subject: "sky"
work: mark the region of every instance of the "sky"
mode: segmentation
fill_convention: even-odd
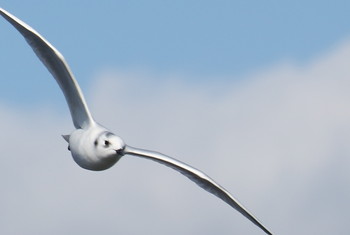
[[[83,91],[95,119],[122,137],[129,145],[158,151],[174,157],[202,170],[228,190],[268,228],[275,234],[348,234],[350,166],[350,78],[350,4],[346,1],[166,1],[98,1],[91,3],[75,0],[49,1],[1,1],[0,6],[35,28],[65,56]],[[67,144],[60,135],[74,130],[63,95],[54,80],[23,39],[4,19],[0,19],[0,114],[0,145],[2,160],[0,167],[0,193],[1,234],[181,234],[264,234],[261,230],[223,202],[201,189],[177,172],[150,161],[126,156],[110,169],[102,172],[93,172],[82,169],[74,163],[67,149]]]

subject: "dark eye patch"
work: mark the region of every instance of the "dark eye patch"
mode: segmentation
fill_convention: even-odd
[[[95,140],[94,143],[95,146],[99,145],[98,144],[98,140]]]
[[[110,132],[105,132],[106,134],[107,139],[108,138],[112,136],[114,136],[114,134]]]
[[[105,140],[104,143],[107,148],[110,144],[111,143],[107,140]]]

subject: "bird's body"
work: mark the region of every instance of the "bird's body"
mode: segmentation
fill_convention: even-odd
[[[69,149],[76,163],[80,166],[85,169],[98,171],[107,169],[114,165],[122,156],[121,152],[122,152],[125,146],[123,140],[119,137],[113,134],[103,127],[95,123],[83,129],[77,129],[71,133],[67,139],[69,145]],[[120,154],[116,153],[120,150]]]
[[[47,68],[56,80],[63,92],[65,97],[72,117],[73,123],[76,128],[70,135],[63,136],[68,143],[68,149],[70,150],[74,160],[81,167],[89,170],[98,171],[107,169],[114,165],[119,159],[125,155],[141,157],[158,162],[174,169],[187,177],[199,186],[218,197],[235,209],[268,234],[272,234],[227,191],[204,173],[184,163],[163,154],[157,152],[136,148],[126,145],[122,139],[94,121],[78,84],[64,58],[59,51],[38,33],[28,25],[6,11],[0,8],[0,14],[16,28],[23,36],[39,58]]]

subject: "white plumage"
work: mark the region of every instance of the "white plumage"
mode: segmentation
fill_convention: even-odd
[[[64,94],[76,129],[69,135],[63,136],[69,145],[69,149],[76,163],[83,168],[96,171],[108,169],[116,163],[122,156],[127,155],[135,156],[150,159],[170,167],[186,176],[202,188],[218,197],[234,208],[260,228],[267,234],[272,234],[227,191],[204,173],[188,165],[170,157],[160,153],[152,151],[139,149],[126,145],[122,139],[93,120],[80,88],[62,54],[37,32],[25,23],[1,8],[0,9],[0,14],[20,32],[34,51],[56,80]]]

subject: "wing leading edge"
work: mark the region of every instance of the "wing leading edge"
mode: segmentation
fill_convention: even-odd
[[[208,176],[202,172],[182,162],[163,154],[157,152],[136,148],[130,146],[126,146],[123,154],[127,154],[144,158],[152,160],[167,166],[179,172],[187,177],[194,182],[200,187],[213,194],[225,202],[238,211],[248,219],[260,228],[267,234],[273,234],[263,226],[256,218],[235,199],[232,195]]]
[[[0,14],[19,31],[41,61],[53,76],[62,90],[67,101],[74,125],[77,128],[83,128],[93,123],[93,119],[88,109],[87,105],[80,88],[69,67],[61,53],[55,48],[44,38],[41,35],[28,25],[22,21],[1,8],[0,9]]]

